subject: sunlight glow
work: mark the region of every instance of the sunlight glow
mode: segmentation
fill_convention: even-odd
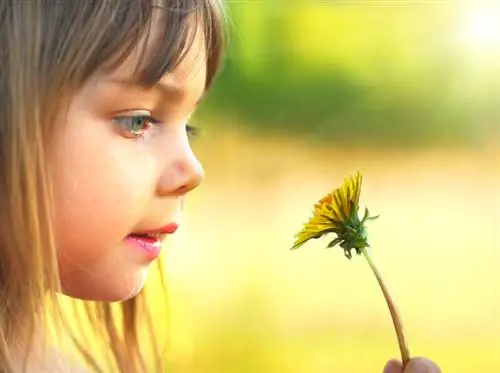
[[[471,46],[477,48],[492,48],[496,49],[500,48],[500,11],[497,9],[483,9],[478,11],[475,11],[468,15],[465,23],[464,34],[465,41]]]

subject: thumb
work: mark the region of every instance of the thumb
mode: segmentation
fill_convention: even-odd
[[[413,358],[409,363],[404,371],[404,373],[441,373],[441,371],[438,366],[431,361],[425,358]]]
[[[403,373],[403,366],[401,362],[395,359],[393,359],[388,362],[384,368],[383,373]]]

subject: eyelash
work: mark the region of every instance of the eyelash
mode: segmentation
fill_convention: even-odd
[[[153,126],[162,126],[162,122],[152,116],[148,115],[129,115],[127,116],[119,116],[114,118],[114,121],[117,123],[128,132],[132,134],[134,138],[142,137],[147,130]],[[134,130],[130,128],[131,123],[128,125],[119,122],[125,119],[137,120],[140,119],[144,122],[143,127],[146,127],[138,130]],[[199,136],[199,129],[188,122],[186,125],[186,131],[189,138],[195,138]]]

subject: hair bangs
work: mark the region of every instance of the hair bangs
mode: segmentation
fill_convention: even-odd
[[[160,11],[159,17],[152,17],[152,33],[148,33],[146,40],[154,34],[154,39],[150,53],[146,54],[149,43],[143,43],[144,55],[150,55],[146,62],[141,68],[138,78],[141,84],[148,86],[157,82],[167,73],[175,69],[183,60],[186,54],[193,48],[205,48],[207,69],[207,77],[206,88],[210,86],[213,79],[219,69],[223,46],[223,33],[221,5],[215,1],[207,0],[164,0],[162,5],[157,4],[152,7]],[[200,38],[205,42],[202,46],[195,43]],[[158,18],[158,26],[153,21]]]
[[[141,85],[149,86],[154,84],[167,73],[172,71],[179,65],[190,48],[199,46],[193,44],[199,36],[203,37],[207,60],[207,87],[210,85],[220,66],[224,42],[223,7],[221,2],[212,0],[118,0],[114,2],[107,1],[99,2],[92,1],[73,3],[59,3],[46,18],[55,20],[52,24],[48,25],[55,40],[54,44],[59,46],[56,54],[62,57],[60,65],[69,66],[66,76],[74,78],[77,87],[85,82],[89,77],[98,72],[109,72],[116,69],[135,53],[139,51],[134,79]],[[78,34],[66,34],[58,32],[56,25],[64,29],[79,29]],[[80,46],[76,49],[70,46],[74,43]]]
[[[205,48],[207,69],[207,77],[206,88],[210,86],[220,66],[224,43],[223,11],[221,3],[213,0],[155,0],[139,1],[122,0],[123,9],[114,14],[114,27],[108,27],[101,40],[101,46],[96,49],[97,55],[92,60],[104,66],[106,71],[111,71],[117,68],[135,52],[139,50],[134,79],[137,83],[146,86],[152,86],[166,74],[174,70],[183,60],[186,54],[193,48]],[[204,42],[202,46],[195,42],[201,38]],[[92,66],[87,77],[97,69]],[[123,32],[117,32],[117,30],[128,30]]]

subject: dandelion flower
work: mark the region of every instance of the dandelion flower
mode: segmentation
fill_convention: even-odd
[[[314,208],[313,215],[303,228],[296,236],[292,249],[297,249],[311,239],[316,239],[330,233],[334,233],[338,236],[327,245],[328,249],[337,245],[343,248],[345,254],[348,259],[352,259],[352,250],[355,250],[358,255],[361,255],[363,249],[369,246],[365,226],[365,221],[377,219],[378,216],[370,217],[368,209],[365,209],[364,217],[360,220],[358,216],[362,177],[359,172],[354,176],[345,180],[341,188],[336,189],[328,194],[315,204]]]
[[[371,217],[366,207],[363,218],[359,219],[359,203],[362,181],[362,176],[359,172],[345,180],[342,186],[327,194],[314,205],[313,214],[302,230],[295,235],[295,241],[291,249],[294,250],[300,247],[310,240],[319,238],[332,233],[337,236],[328,244],[327,249],[339,245],[344,251],[346,258],[352,259],[352,249],[359,255],[364,255],[379,284],[389,309],[395,329],[404,367],[410,360],[409,351],[404,337],[402,324],[394,303],[375,263],[368,251],[369,247],[365,225],[368,220],[376,220],[378,216]]]

